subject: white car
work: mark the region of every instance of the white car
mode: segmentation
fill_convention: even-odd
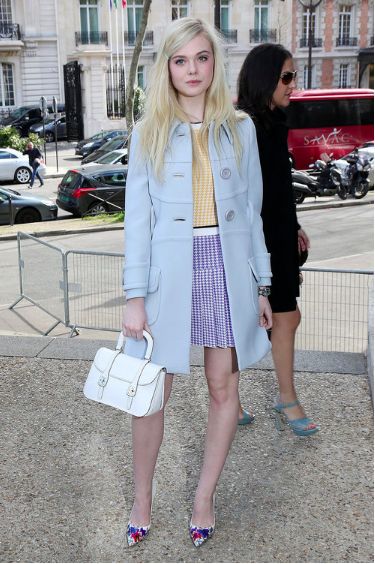
[[[127,154],[128,152],[126,147],[122,149],[117,149],[103,155],[95,161],[92,161],[86,164],[81,167],[84,171],[88,167],[95,165],[101,164],[105,165],[114,164],[127,164]]]
[[[32,169],[29,163],[28,155],[24,155],[19,151],[9,148],[0,148],[0,181],[14,181],[21,184],[26,184],[30,182],[32,171]]]

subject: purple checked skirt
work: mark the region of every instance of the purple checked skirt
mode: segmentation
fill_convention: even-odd
[[[191,345],[226,348],[235,346],[232,330],[229,304],[220,239],[219,235],[213,235],[193,236],[193,269],[192,302]]]

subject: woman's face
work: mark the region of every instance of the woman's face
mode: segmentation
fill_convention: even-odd
[[[211,45],[204,35],[199,34],[184,46],[173,54],[169,61],[169,69],[171,81],[179,96],[189,98],[204,96],[212,81],[214,70],[214,58]]]
[[[281,71],[278,83],[273,95],[271,106],[272,111],[276,107],[280,108],[284,108],[288,106],[290,102],[290,97],[296,85],[295,69],[294,68],[293,59],[290,58],[285,61]],[[286,85],[285,82],[290,82]]]

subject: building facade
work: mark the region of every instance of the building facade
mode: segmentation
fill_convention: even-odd
[[[140,26],[143,0],[15,0],[0,0],[0,112],[18,106],[38,103],[41,96],[45,96],[49,103],[54,95],[62,103],[65,99],[67,76],[67,64],[76,62],[80,77],[81,113],[86,137],[102,129],[124,127],[124,97],[127,75],[136,36]],[[312,62],[312,86],[325,88],[338,87],[373,86],[373,0],[323,0],[312,15],[304,6],[310,0],[220,0],[220,25],[224,40],[228,82],[235,98],[238,72],[248,51],[262,41],[280,42],[292,51],[299,74],[298,88],[306,87],[308,70],[308,33],[310,16],[313,33]],[[215,0],[153,0],[137,74],[138,84],[144,89],[166,24],[173,19],[187,15],[204,19],[215,24]]]

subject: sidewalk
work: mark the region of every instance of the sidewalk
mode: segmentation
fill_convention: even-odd
[[[64,235],[69,233],[90,232],[95,232],[105,230],[114,230],[123,229],[123,222],[115,223],[110,223],[104,219],[90,218],[90,221],[67,216],[62,219],[28,224],[21,224],[0,226],[0,240],[8,240],[17,239],[17,231],[24,232],[39,237],[60,235]],[[343,201],[334,197],[328,197],[315,200],[311,198],[307,202],[297,206],[297,212],[343,207],[349,207],[361,205],[374,204],[374,193],[370,192],[361,200],[349,200]]]
[[[4,493],[4,515],[0,523],[0,561],[53,562],[372,562],[372,412],[366,376],[360,363],[343,362],[338,371],[339,362],[322,353],[317,367],[296,373],[296,383],[302,402],[323,428],[318,435],[307,439],[294,437],[289,430],[277,434],[269,413],[276,390],[273,372],[263,368],[243,372],[241,378],[241,400],[255,408],[256,420],[252,427],[239,428],[218,487],[215,536],[198,551],[190,542],[187,529],[202,457],[207,410],[207,392],[198,354],[193,360],[192,376],[177,377],[167,411],[165,437],[156,472],[157,491],[154,505],[152,529],[148,540],[133,549],[126,549],[124,533],[132,501],[130,443],[130,418],[118,411],[90,402],[83,397],[82,388],[94,353],[103,342],[71,339],[0,337],[2,388],[1,396],[3,463],[0,471]],[[302,352],[299,359],[299,370],[308,364]]]

